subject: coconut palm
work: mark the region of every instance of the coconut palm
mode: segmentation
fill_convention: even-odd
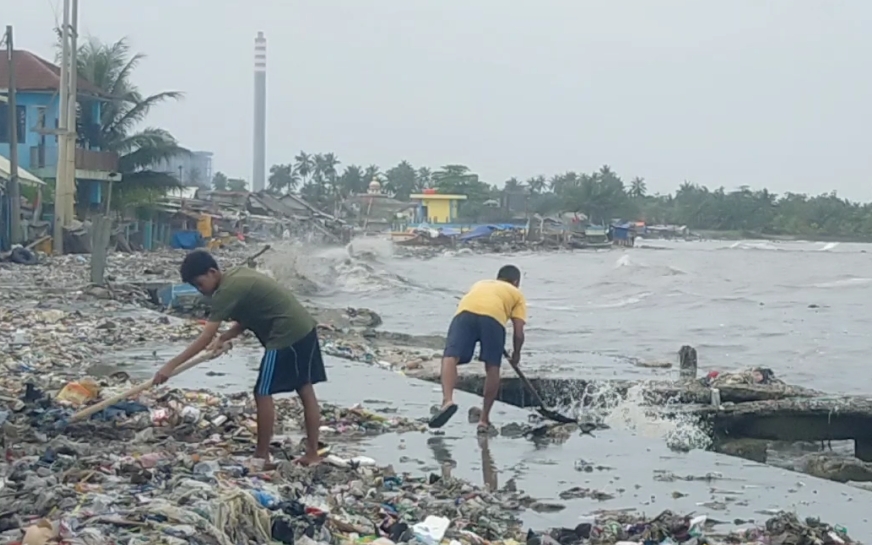
[[[644,198],[647,194],[647,186],[644,178],[639,177],[635,177],[630,184],[630,189],[628,193],[631,197],[640,198]]]
[[[80,98],[81,111],[92,111],[93,101],[99,100],[102,113],[97,123],[81,117],[77,120],[77,130],[81,144],[105,151],[112,151],[119,155],[119,170],[123,179],[116,187],[112,202],[118,207],[153,200],[170,189],[183,186],[176,174],[154,171],[155,166],[178,156],[190,154],[166,129],[151,127],[139,128],[152,108],[166,101],[181,99],[182,92],[168,91],[148,96],[143,95],[132,81],[132,75],[145,55],[132,52],[125,38],[109,44],[90,36],[79,47],[77,53],[78,74],[101,90],[102,96],[95,98]],[[62,46],[58,43],[58,58]]]

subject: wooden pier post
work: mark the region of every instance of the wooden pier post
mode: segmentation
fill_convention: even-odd
[[[697,373],[697,353],[694,347],[683,345],[679,351],[679,358],[680,380],[695,380]]]
[[[93,218],[91,230],[91,250],[90,275],[91,283],[98,286],[104,285],[105,281],[104,276],[112,225],[112,220],[99,214]]]

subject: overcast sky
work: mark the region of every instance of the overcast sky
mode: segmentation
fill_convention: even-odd
[[[215,152],[214,169],[250,180],[252,171],[253,41],[257,31],[264,31],[268,41],[268,164],[292,161],[296,151],[335,152],[343,164],[378,164],[385,170],[405,158],[418,167],[462,162],[491,183],[569,170],[589,171],[607,163],[626,179],[645,176],[650,191],[671,192],[685,179],[709,186],[766,186],[775,191],[825,192],[834,189],[848,198],[872,200],[872,157],[868,130],[872,117],[872,0],[369,0],[80,0],[80,30],[109,42],[127,36],[135,50],[149,55],[134,77],[144,91],[181,90],[186,100],[154,110],[147,124],[168,128],[189,148]],[[17,46],[53,59],[53,24],[62,0],[0,0],[0,24],[15,24]]]

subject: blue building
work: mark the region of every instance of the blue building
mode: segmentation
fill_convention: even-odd
[[[28,51],[16,50],[14,54],[16,89],[16,112],[10,112],[7,101],[9,64],[5,54],[0,59],[0,148],[0,155],[9,158],[10,144],[9,116],[14,115],[17,120],[19,166],[53,185],[56,176],[59,153],[57,131],[60,108],[59,94],[60,84],[60,68]],[[82,136],[89,130],[95,130],[100,121],[102,92],[94,85],[80,77],[77,83],[77,100],[79,107],[79,139],[75,151],[75,174],[77,189],[77,213],[86,213],[88,208],[97,207],[102,203],[107,184],[119,181],[117,153],[94,149],[84,142]]]

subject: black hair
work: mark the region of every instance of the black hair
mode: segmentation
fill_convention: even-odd
[[[509,282],[514,283],[520,282],[521,278],[521,272],[516,266],[512,265],[505,265],[498,270],[497,279]]]
[[[180,271],[182,282],[191,284],[197,277],[207,274],[211,269],[220,270],[215,258],[208,252],[204,250],[196,250],[187,254],[180,267]]]

